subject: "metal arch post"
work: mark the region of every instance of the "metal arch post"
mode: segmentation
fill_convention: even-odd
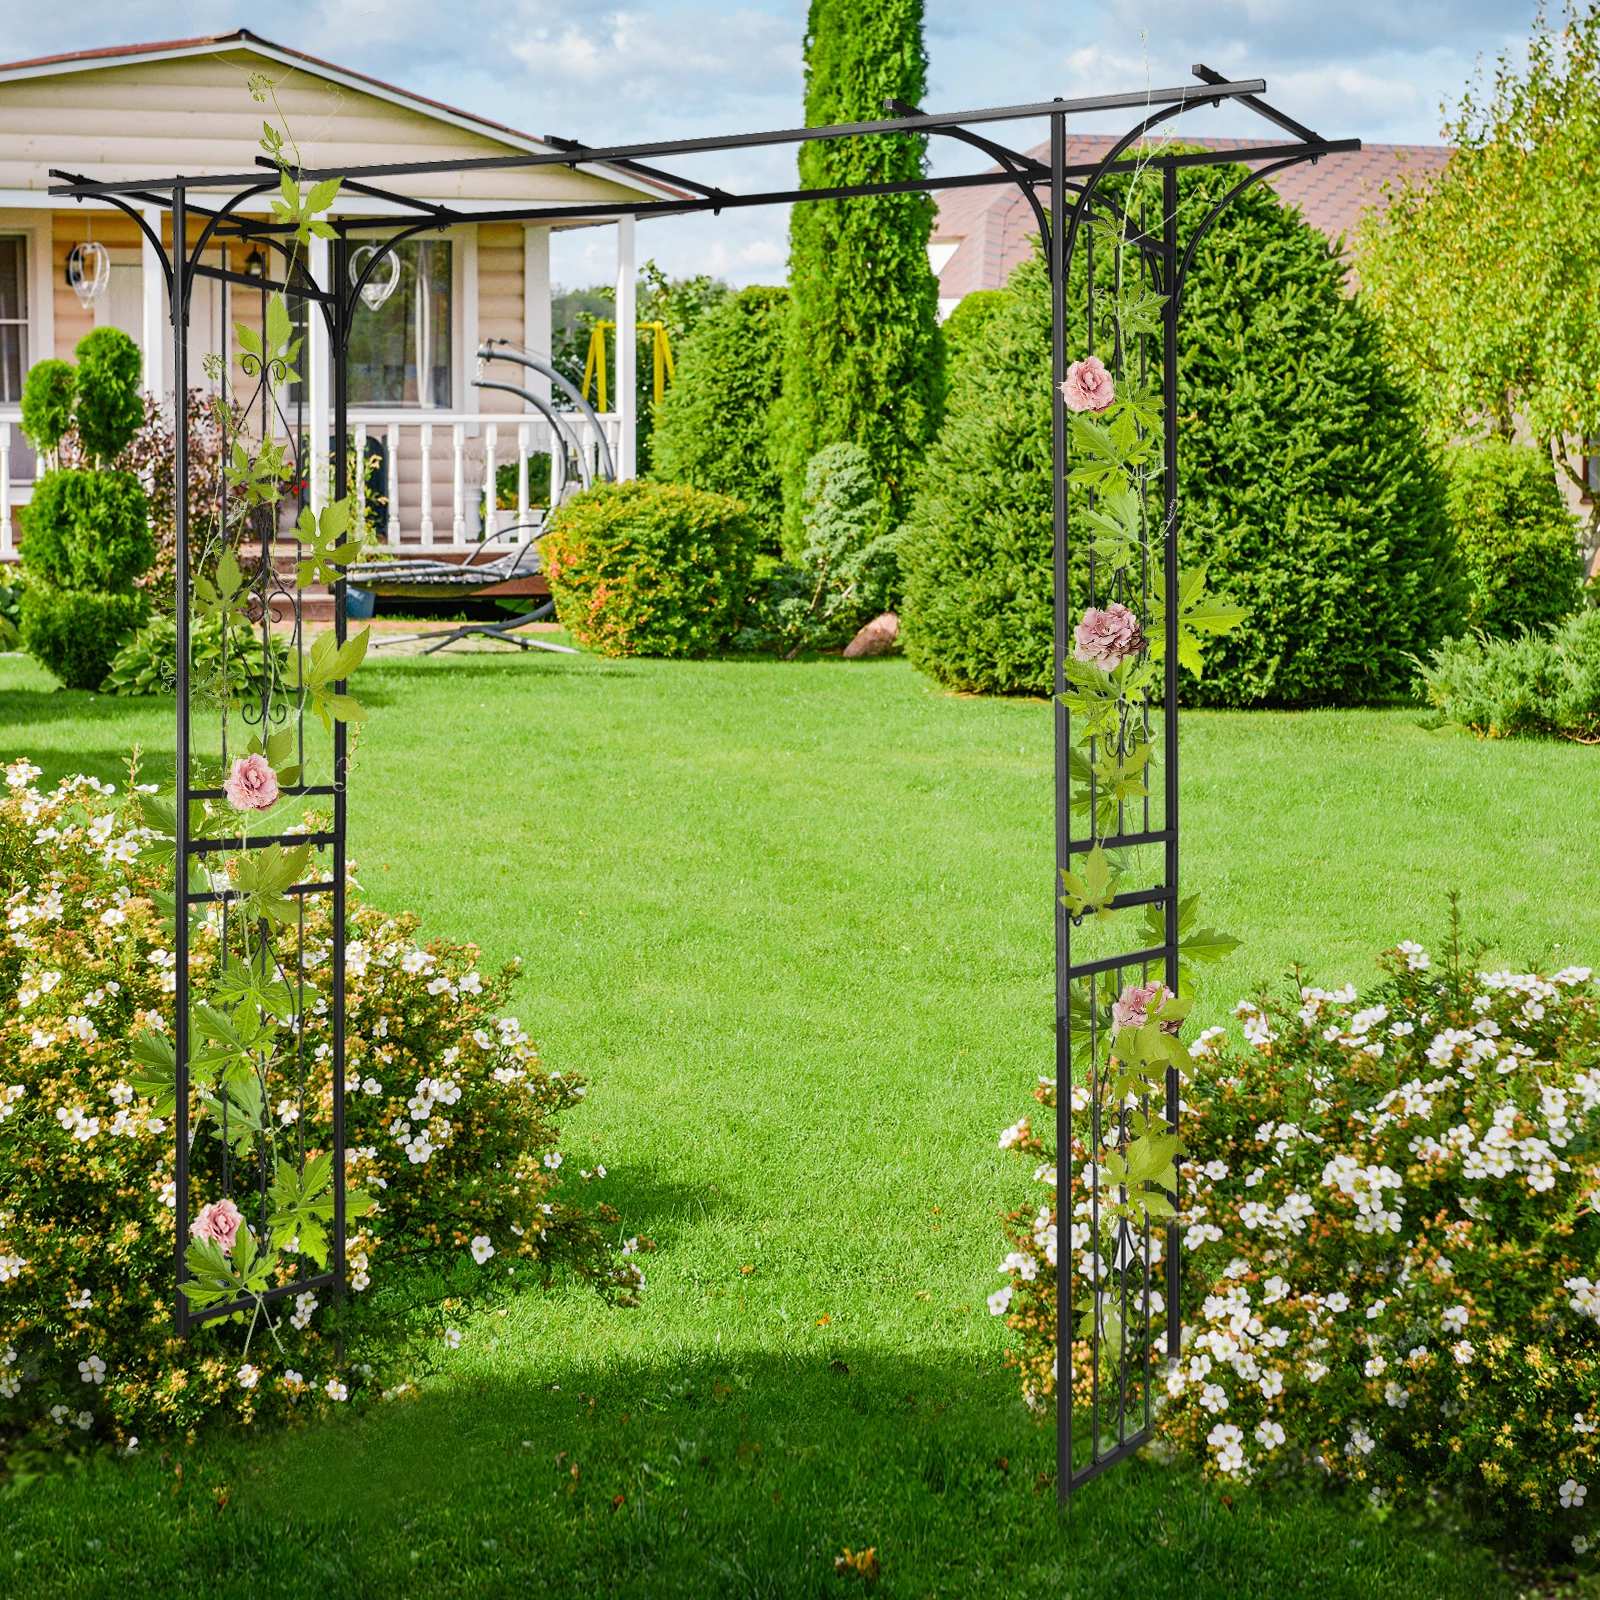
[[[172,194],[173,249],[169,279],[177,418],[174,434],[175,642],[175,684],[176,730],[175,769],[174,945],[176,986],[174,1008],[175,1089],[174,1226],[175,1272],[174,1327],[179,1337],[188,1334],[190,1321],[182,1286],[187,1279],[186,1246],[189,1230],[189,1037],[190,997],[188,893],[190,845],[190,676],[187,380],[189,292],[186,193],[180,184]]]
[[[1066,409],[1061,387],[1066,375],[1066,331],[1068,237],[1062,219],[1065,208],[1065,116],[1051,116],[1051,226],[1048,237],[1051,320],[1052,503],[1053,525],[1053,682],[1055,871],[1053,875],[1055,1043],[1058,1238],[1063,1195],[1071,1193],[1071,1125],[1070,946],[1066,912],[1056,887],[1071,858],[1070,717],[1064,701],[1070,574],[1068,543],[1068,451]],[[1056,1288],[1057,1400],[1057,1499],[1063,1505],[1070,1494],[1073,1455],[1071,1253],[1061,1254],[1059,1247]]]
[[[1169,893],[1164,909],[1164,975],[1175,992],[1178,988],[1179,852],[1178,621],[1179,614],[1178,355],[1179,299],[1177,291],[1178,245],[1178,197],[1176,168],[1163,168],[1163,253],[1167,269],[1168,296],[1163,308],[1162,348],[1163,418],[1163,562],[1165,654],[1163,690],[1164,774],[1165,883]],[[1181,1352],[1181,1263],[1176,1218],[1168,1224],[1166,1240],[1167,1359],[1176,1362]],[[1180,1085],[1176,1066],[1169,1064],[1166,1077],[1166,1116],[1172,1131],[1179,1127]]]
[[[333,737],[332,951],[331,955],[333,1215],[331,1298],[337,1303],[345,1294],[347,1245],[346,1191],[348,1186],[345,1119],[346,1033],[346,964],[348,781],[348,730],[345,721],[335,719]],[[348,451],[348,347],[351,324],[347,298],[341,290],[347,274],[348,237],[341,227],[331,244],[331,274],[334,291],[330,305],[334,457],[333,501],[346,500],[350,493]],[[346,582],[342,568],[333,589],[336,644],[342,649],[347,635]],[[333,685],[336,694],[345,694],[348,681],[341,679]],[[356,468],[364,473],[364,460]]]

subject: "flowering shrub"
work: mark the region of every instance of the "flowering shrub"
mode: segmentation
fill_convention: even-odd
[[[1183,1359],[1163,1371],[1159,1433],[1233,1483],[1304,1468],[1362,1486],[1379,1504],[1448,1489],[1488,1523],[1570,1555],[1598,1542],[1589,1498],[1600,1468],[1600,1005],[1589,968],[1569,967],[1551,976],[1482,970],[1457,942],[1440,962],[1410,941],[1382,958],[1387,975],[1369,996],[1305,986],[1288,1002],[1242,1002],[1243,1050],[1210,1028],[1192,1046],[1194,1080],[1182,1116]],[[1024,1118],[1000,1142],[1034,1156],[1045,1198],[1011,1218],[1005,1285],[990,1301],[1021,1337],[1016,1360],[1031,1404],[1054,1399],[1055,1172],[1049,1148]],[[1082,1273],[1092,1274],[1080,1165],[1075,1150],[1073,1243]],[[1038,1098],[1053,1105],[1056,1086],[1042,1082]]]
[[[743,503],[701,490],[639,480],[598,485],[569,500],[550,517],[541,545],[542,562],[561,623],[585,646],[606,656],[698,657],[724,645],[737,633],[745,611],[760,536]]]
[[[13,764],[0,805],[0,892],[6,919],[0,974],[0,1440],[117,1442],[188,1429],[212,1415],[247,1422],[370,1398],[401,1383],[402,1351],[370,1302],[429,1273],[513,1285],[562,1261],[609,1296],[631,1302],[644,1277],[605,1243],[599,1224],[616,1220],[604,1206],[593,1214],[561,1198],[557,1116],[584,1096],[582,1080],[546,1072],[517,1018],[500,1014],[517,969],[481,973],[472,946],[416,941],[417,921],[353,901],[348,920],[346,1111],[350,1196],[371,1196],[370,1212],[353,1204],[345,1301],[336,1320],[313,1292],[260,1308],[247,1331],[211,1323],[184,1340],[173,1335],[175,1195],[172,1076],[147,1041],[170,1036],[176,977],[170,923],[170,869],[135,809],[94,778],[70,777],[49,793],[35,788],[36,768]],[[299,1053],[305,1094],[258,1109],[286,1145],[303,1139],[307,1173],[329,1166],[316,1141],[332,1110],[327,982],[331,937],[326,896],[305,900],[303,1029],[279,1028],[278,1048]],[[287,1242],[264,1284],[291,1281],[294,1250],[324,1248],[332,1201],[309,1181],[287,1210],[295,1239],[282,1241],[277,1190],[241,1208],[225,1197],[195,1208],[195,1248],[215,1250],[241,1273]],[[259,1133],[236,1118],[225,1142],[220,1107],[199,1082],[191,1111],[190,1167],[200,1184],[229,1145]],[[216,984],[223,943],[215,914],[191,932],[191,975],[198,993]]]

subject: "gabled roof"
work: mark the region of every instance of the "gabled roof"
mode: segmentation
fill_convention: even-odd
[[[1015,267],[1032,254],[1030,238],[1038,229],[1031,210],[1014,186],[944,190],[935,194],[939,208],[932,234],[933,244],[958,245],[939,271],[941,299],[957,299],[978,289],[1003,287]],[[1448,147],[1421,145],[1366,145],[1358,152],[1330,155],[1316,163],[1302,163],[1266,180],[1286,204],[1299,207],[1306,220],[1334,241],[1353,238],[1362,210],[1384,203],[1384,186],[1406,172],[1416,177],[1441,171],[1452,153]],[[1069,166],[1102,160],[1115,141],[1114,136],[1078,135],[1067,139],[1066,159]],[[1242,150],[1275,142],[1212,138],[1186,138],[1184,142],[1218,150]],[[1051,148],[1045,142],[1028,153],[1048,163]]]
[[[143,107],[127,104],[127,88],[119,94],[109,87],[137,73],[140,82],[162,91],[172,110],[184,109],[184,90],[199,94],[207,61],[234,68],[254,59],[351,95],[351,104],[388,105],[406,123],[416,124],[410,146],[429,124],[438,130],[440,148],[426,153],[435,156],[549,152],[567,141],[531,135],[240,30],[225,34],[60,54],[0,65],[0,189],[47,187],[43,169],[55,165],[98,168],[90,177],[123,177],[162,176],[175,170],[197,173],[237,169],[242,157],[232,141],[214,159],[150,165],[158,152],[148,130],[134,126]],[[546,167],[534,174],[505,173],[481,198],[514,199],[508,188],[537,189],[537,200],[597,198],[597,186],[618,197],[685,198],[682,190],[608,163],[586,163],[572,168]],[[84,139],[76,128],[57,142],[47,118],[27,117],[58,82],[81,74],[97,78],[97,97],[127,130],[120,138],[116,123],[96,129],[90,140],[98,160],[82,160]],[[342,138],[334,115],[316,114],[312,140],[337,166]],[[39,182],[13,171],[20,164],[39,168]],[[471,185],[434,198],[473,198]],[[374,129],[365,127],[351,137],[370,143]],[[7,102],[16,102],[21,118],[6,117]],[[70,153],[54,146],[69,141],[80,147]],[[198,109],[216,111],[215,103]]]

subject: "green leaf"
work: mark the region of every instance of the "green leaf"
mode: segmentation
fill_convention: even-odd
[[[1202,928],[1181,942],[1179,947],[1182,957],[1207,963],[1220,961],[1240,947],[1242,940],[1212,928]]]
[[[175,1110],[176,1098],[177,1062],[175,1046],[171,1039],[151,1028],[145,1028],[134,1034],[129,1041],[129,1051],[134,1067],[128,1078],[132,1088],[152,1101],[156,1116],[168,1116]]]
[[[305,202],[305,209],[312,214],[326,211],[333,203],[337,196],[343,180],[338,177],[317,182],[312,188]]]

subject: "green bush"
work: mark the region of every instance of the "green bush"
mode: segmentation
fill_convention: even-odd
[[[1582,605],[1581,568],[1575,521],[1567,509],[1546,452],[1494,438],[1482,444],[1457,447],[1447,454],[1447,501],[1449,514],[1471,587],[1467,621],[1471,627],[1502,638],[1560,622]]]
[[[23,524],[20,552],[29,581],[20,609],[23,646],[70,688],[95,689],[100,685],[123,639],[149,617],[149,597],[134,586],[158,557],[146,495],[135,473],[109,466],[129,445],[145,417],[138,346],[118,329],[103,326],[89,334],[77,344],[78,368],[45,362],[31,370],[24,394],[25,428],[40,451],[54,451],[72,429],[79,445],[103,470],[55,467],[37,481]]]
[[[56,358],[37,362],[28,372],[22,396],[22,429],[40,453],[48,453],[55,450],[72,425],[77,383],[77,370],[69,363]]]
[[[1444,641],[1420,670],[1425,695],[1444,719],[1489,737],[1553,736],[1592,741],[1600,736],[1600,611],[1587,609],[1550,629],[1506,639],[1479,634]]]
[[[104,692],[127,697],[173,693],[176,676],[177,643],[175,618],[158,615],[124,642],[113,659],[101,687]],[[230,633],[230,649],[226,657],[230,692],[235,698],[259,700],[262,678],[262,655],[253,633],[245,649],[240,648],[241,627],[236,621]],[[221,618],[213,617],[197,620],[191,628],[191,667],[194,683],[214,684],[223,663],[224,626]],[[269,634],[277,682],[285,682],[290,654],[281,634]]]
[[[1006,289],[971,291],[959,301],[942,325],[950,372],[975,349],[982,349],[992,320],[1004,313],[1011,303]]]
[[[867,451],[857,444],[830,445],[815,456],[807,468],[804,521],[805,541],[798,564],[781,564],[768,579],[755,620],[740,637],[745,648],[774,648],[791,658],[804,648],[827,648],[846,643],[866,621],[895,605],[898,586],[897,533],[880,533],[884,513]]]
[[[1199,249],[1187,285],[1180,344],[1180,486],[1184,567],[1207,566],[1210,589],[1248,609],[1248,622],[1212,646],[1203,679],[1185,681],[1184,700],[1198,704],[1281,705],[1357,703],[1406,693],[1412,673],[1409,651],[1436,644],[1458,621],[1465,599],[1444,513],[1442,478],[1423,442],[1410,399],[1387,374],[1371,319],[1343,293],[1343,268],[1320,233],[1259,188],[1233,203]],[[943,428],[928,458],[901,552],[907,590],[904,620],[908,652],[922,668],[953,687],[1000,692],[1049,692],[1053,598],[1048,284],[1037,258],[1014,274],[1007,308],[987,322],[981,345],[956,365]],[[1183,232],[1241,173],[1209,167],[1180,173]],[[1069,295],[1071,328],[1084,325],[1081,259]]]
[[[127,591],[155,560],[156,542],[149,525],[149,508],[143,488],[133,472],[113,470],[94,472],[67,469],[48,472],[38,480],[27,513],[20,553],[29,572],[61,589],[97,589]]]
[[[701,656],[729,641],[738,630],[746,606],[759,535],[746,507],[737,500],[691,488],[636,480],[602,485],[574,497],[551,515],[541,544],[542,558],[560,621],[580,642],[604,655]]]
[[[124,641],[148,620],[150,611],[149,598],[143,591],[117,592],[60,589],[36,578],[23,588],[20,605],[20,629],[23,647],[69,688],[95,690],[101,686]]]
[[[781,389],[785,327],[789,298],[788,289],[754,285],[730,296],[698,324],[676,355],[676,377],[656,411],[652,466],[656,477],[743,500],[762,533],[764,547],[775,553],[780,547],[783,504],[781,465],[773,431]]]
[[[85,336],[74,349],[78,364],[74,418],[79,440],[91,458],[101,465],[109,465],[127,447],[143,421],[142,358],[137,344],[118,328],[102,325]]]

